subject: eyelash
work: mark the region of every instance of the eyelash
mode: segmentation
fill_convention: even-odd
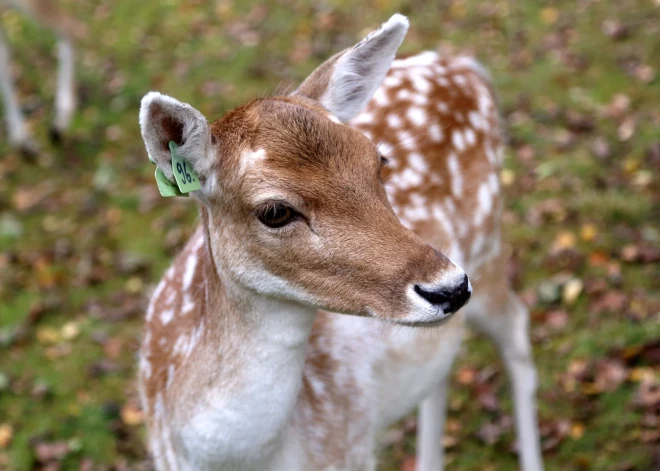
[[[284,203],[276,201],[268,202],[255,211],[255,215],[263,225],[272,229],[281,229],[285,228],[297,220],[301,219],[302,215],[289,206]],[[280,217],[276,216],[280,213]]]

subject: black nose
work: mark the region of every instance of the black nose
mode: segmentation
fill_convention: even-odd
[[[423,288],[418,285],[414,285],[415,292],[431,304],[442,308],[447,313],[453,313],[457,311],[467,303],[471,295],[471,291],[469,284],[468,277],[464,275],[462,282],[454,288],[443,288],[431,291]]]

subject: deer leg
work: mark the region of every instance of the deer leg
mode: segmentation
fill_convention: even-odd
[[[475,304],[481,308],[477,310],[468,309],[468,319],[472,325],[489,336],[496,344],[509,374],[513,390],[515,418],[519,448],[519,458],[521,469],[525,471],[541,471],[543,467],[538,428],[535,394],[537,385],[536,370],[533,361],[528,332],[529,314],[528,310],[519,298],[513,292],[509,292],[503,303],[490,302],[486,298]],[[486,309],[496,309],[497,312],[486,312]]]
[[[62,134],[69,126],[76,104],[74,70],[75,69],[74,58],[74,50],[72,42],[69,38],[61,36],[58,40],[57,46],[58,64],[57,87],[55,102],[55,116],[51,132],[52,141],[59,142]]]
[[[417,451],[416,471],[439,471],[443,469],[444,463],[444,452],[442,441],[445,426],[448,385],[448,379],[446,376],[435,388],[429,396],[421,403],[418,414]]]
[[[32,153],[37,150],[33,142],[32,142],[21,111],[18,102],[10,70],[11,60],[9,47],[2,32],[0,30],[0,87],[4,104],[5,122],[6,120],[9,141],[12,146],[18,147],[27,153]]]

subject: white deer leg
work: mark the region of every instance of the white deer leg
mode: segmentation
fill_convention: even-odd
[[[504,304],[500,307],[494,307],[499,311],[486,313],[485,310],[494,306],[486,300],[480,303],[474,303],[483,310],[469,310],[468,320],[480,330],[487,334],[497,345],[509,374],[513,390],[514,406],[518,441],[519,445],[519,457],[521,468],[525,471],[541,471],[543,467],[538,428],[535,396],[537,384],[535,367],[533,361],[528,332],[529,313],[526,307],[514,293],[510,292]]]
[[[31,141],[21,110],[19,106],[11,74],[11,64],[9,47],[1,31],[0,32],[0,85],[4,106],[5,120],[7,125],[7,129],[10,145],[19,147],[26,151],[31,152],[35,150],[34,145]]]
[[[418,414],[417,453],[417,458],[416,471],[439,471],[443,469],[444,463],[444,452],[442,441],[445,426],[448,385],[448,379],[446,376],[435,388],[431,394],[421,403]]]
[[[57,88],[55,102],[55,116],[53,124],[52,133],[53,140],[58,141],[61,135],[69,126],[76,104],[74,70],[75,69],[74,56],[74,50],[72,42],[69,38],[61,37],[58,41],[57,45],[58,53],[58,65]]]

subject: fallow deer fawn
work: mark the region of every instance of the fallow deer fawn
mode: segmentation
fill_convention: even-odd
[[[58,61],[57,88],[55,98],[55,115],[51,130],[51,137],[56,140],[66,131],[70,123],[76,104],[74,69],[74,51],[72,33],[77,28],[77,23],[60,8],[57,1],[51,0],[0,0],[0,4],[5,2],[18,8],[27,14],[40,24],[57,35],[57,49]],[[4,113],[10,145],[18,148],[28,153],[34,153],[37,147],[29,131],[22,113],[14,87],[11,71],[10,49],[0,29],[0,85],[4,107]]]
[[[500,239],[501,200],[499,189],[501,134],[492,90],[483,70],[471,57],[443,57],[433,52],[393,60],[409,26],[406,18],[397,14],[355,46],[334,56],[313,72],[291,96],[256,100],[232,111],[211,126],[197,109],[152,91],[141,101],[140,124],[147,151],[170,181],[174,178],[168,142],[174,140],[202,183],[192,194],[199,205],[201,224],[159,284],[149,306],[139,369],[140,390],[154,459],[159,470],[375,470],[376,433],[420,405],[418,471],[437,471],[443,466],[442,444],[448,374],[461,342],[465,318],[496,341],[512,378],[522,469],[542,469],[535,414],[535,375],[527,333],[528,312],[509,287]],[[474,279],[473,301],[458,315],[472,290],[461,265]],[[446,255],[430,247],[452,247]]]

